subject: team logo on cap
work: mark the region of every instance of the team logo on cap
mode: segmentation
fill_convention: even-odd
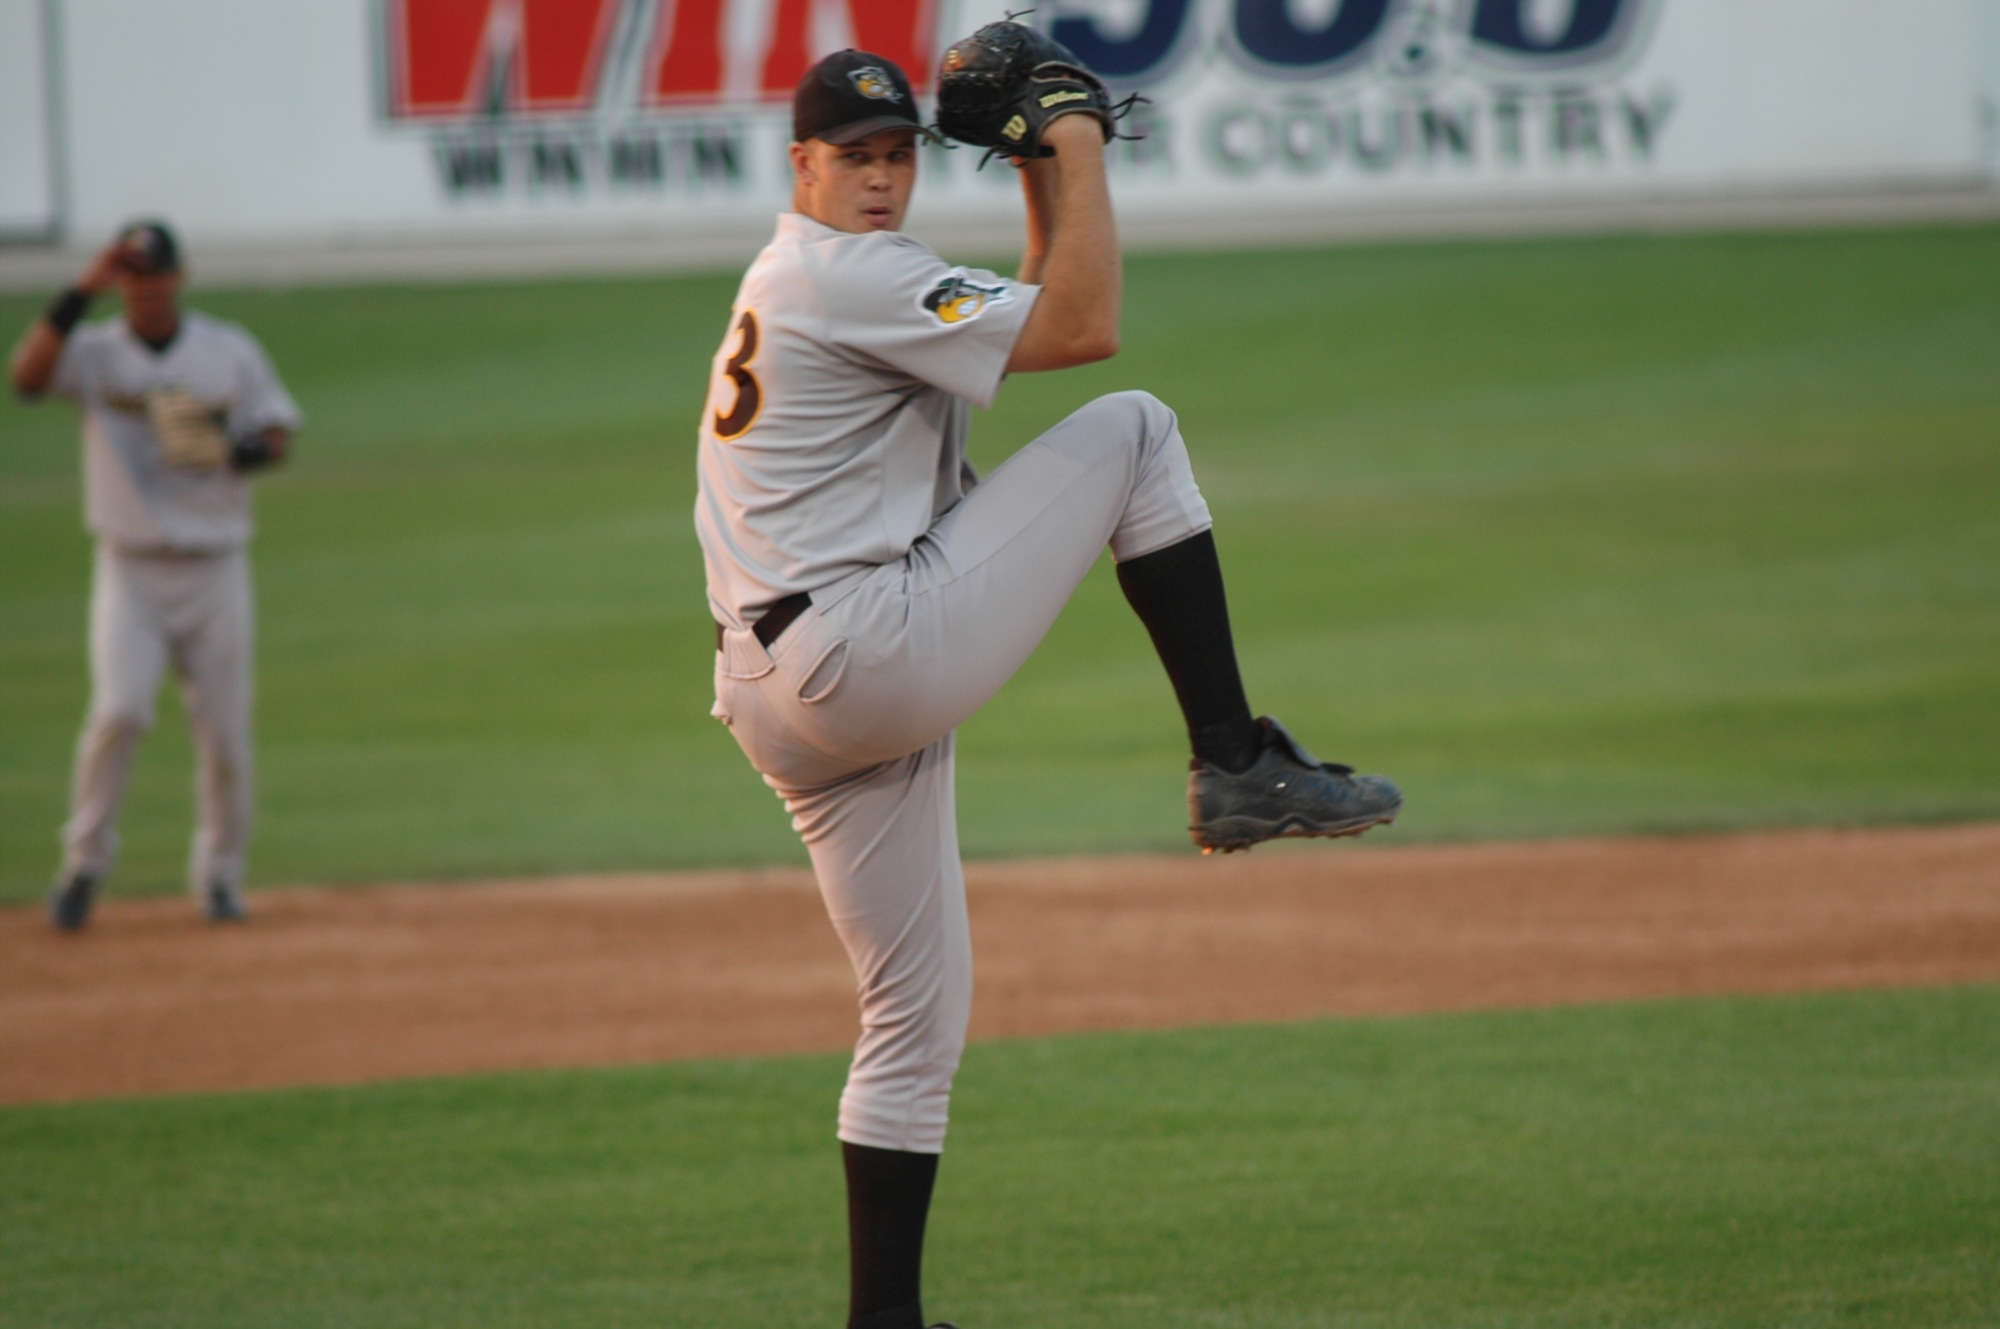
[[[950,325],[968,322],[976,318],[990,306],[1007,301],[1010,297],[1004,285],[981,285],[970,280],[962,270],[950,273],[920,298],[920,307],[932,314],[943,324]]]
[[[888,74],[878,66],[865,66],[849,72],[848,77],[860,94],[871,99],[898,102],[902,101],[902,95]]]

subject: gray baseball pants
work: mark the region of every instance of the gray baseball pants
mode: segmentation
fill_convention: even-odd
[[[183,702],[197,750],[197,824],[189,862],[190,885],[198,895],[212,882],[241,886],[252,815],[253,602],[248,558],[244,550],[186,554],[125,551],[101,542],[96,553],[90,614],[91,705],[77,746],[70,817],[64,828],[65,872],[108,873],[119,847],[116,824],[138,743],[155,723],[157,693],[170,664],[181,681]]]
[[[764,780],[780,795],[809,851],[826,906],[856,972],[862,1028],[839,1111],[839,1138],[850,1143],[901,1151],[942,1152],[950,1089],[964,1044],[972,991],[972,957],[954,803],[954,729],[987,701],[1028,658],[1107,543],[1120,561],[1156,551],[1206,530],[1211,523],[1172,412],[1147,393],[1129,392],[1098,398],[1022,449],[941,518],[900,560],[847,576],[813,593],[813,604],[766,649],[749,630],[725,632],[716,668],[716,709]]]

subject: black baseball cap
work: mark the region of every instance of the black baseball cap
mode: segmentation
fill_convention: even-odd
[[[179,271],[181,267],[179,246],[172,232],[164,222],[156,219],[140,219],[129,223],[119,232],[116,243],[125,267],[138,275],[157,275]]]
[[[824,57],[800,79],[794,94],[794,142],[815,138],[839,145],[851,144],[886,129],[909,128],[935,140],[936,136],[917,119],[916,104],[908,78],[892,60],[867,52],[849,49]]]

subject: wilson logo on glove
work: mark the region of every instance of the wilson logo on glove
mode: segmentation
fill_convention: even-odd
[[[1091,100],[1091,93],[1078,89],[1072,89],[1047,94],[1038,99],[1041,106],[1046,109],[1065,103]]]

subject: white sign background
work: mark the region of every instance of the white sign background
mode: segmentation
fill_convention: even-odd
[[[58,225],[53,128],[50,117],[48,5],[42,0],[0,0],[0,238],[49,238]]]
[[[1967,185],[1995,178],[1995,101],[2000,98],[2000,0],[1646,0],[1642,27],[1615,66],[1509,78],[1470,70],[1411,80],[1376,63],[1326,80],[1285,80],[1250,71],[1222,47],[1228,0],[1196,0],[1188,46],[1169,77],[1148,87],[1153,140],[1121,147],[1115,185],[1122,210],[1135,216],[1338,211],[1383,204],[1474,208],[1497,200],[1628,199],[1762,191]],[[455,129],[391,121],[384,108],[380,0],[71,0],[58,4],[60,68],[49,70],[62,111],[67,236],[85,242],[139,213],[165,214],[201,243],[332,243],[474,236],[762,230],[788,197],[785,110],[738,104],[677,118],[613,104],[561,121],[506,120]],[[0,226],[46,224],[54,207],[37,71],[22,54],[50,49],[25,30],[43,11],[43,0],[0,0]],[[927,218],[1008,216],[1018,206],[1009,172],[966,150],[931,156],[919,198]],[[669,159],[660,179],[639,186],[608,175],[607,137],[637,124]],[[1005,1],[940,0],[939,45],[1000,14]],[[453,144],[499,152],[499,182],[452,188]],[[733,170],[698,170],[691,132],[734,135]],[[581,165],[576,180],[537,179],[534,152],[567,142]],[[1065,0],[1049,12],[1133,18],[1146,0]],[[1290,0],[1297,23],[1324,22],[1341,0]],[[768,21],[771,0],[736,0],[733,29]],[[1398,0],[1402,4],[1464,14],[1459,0]],[[1560,22],[1569,0],[1535,4]]]

